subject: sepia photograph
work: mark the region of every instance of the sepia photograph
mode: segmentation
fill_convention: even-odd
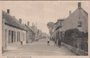
[[[90,10],[89,9],[90,2],[88,1],[17,1],[0,1],[1,16],[2,30],[2,56],[20,56],[24,55],[31,56],[88,56],[88,18],[89,14],[88,14]]]

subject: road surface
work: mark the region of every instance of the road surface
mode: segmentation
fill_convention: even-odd
[[[60,47],[60,48],[56,46],[55,47],[53,42],[50,42],[50,46],[48,45],[47,44],[47,40],[45,39],[41,39],[41,40],[31,43],[30,43],[26,45],[22,46],[15,50],[10,50],[4,53],[3,55],[9,55],[7,56],[12,55],[20,55],[18,56],[23,55],[29,55],[42,56],[64,56],[62,55],[68,56],[72,56],[76,54],[73,53],[65,47],[63,46]]]

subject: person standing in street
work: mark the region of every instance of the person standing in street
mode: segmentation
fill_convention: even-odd
[[[49,45],[50,41],[47,41],[47,45],[50,46],[50,43]]]
[[[47,40],[47,45],[50,46],[50,39]]]

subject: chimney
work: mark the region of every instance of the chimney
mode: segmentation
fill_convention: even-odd
[[[69,11],[69,15],[71,15],[71,11]]]
[[[7,13],[9,14],[10,13],[10,9],[7,9]]]
[[[19,21],[20,25],[22,23],[22,19],[20,17]]]
[[[29,26],[29,20],[27,23],[27,26]]]
[[[78,2],[78,8],[81,8],[81,2]]]

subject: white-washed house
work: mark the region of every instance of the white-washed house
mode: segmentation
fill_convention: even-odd
[[[15,17],[10,15],[10,9],[7,9],[7,12],[3,11],[2,12],[2,23],[3,21],[2,26],[3,27],[2,31],[3,29],[2,33],[3,31],[2,37],[3,35],[2,42],[2,47],[3,51],[9,49],[16,48],[20,45],[22,44],[22,45],[26,44],[26,31],[25,27],[22,23],[22,21],[20,18],[19,22]]]

